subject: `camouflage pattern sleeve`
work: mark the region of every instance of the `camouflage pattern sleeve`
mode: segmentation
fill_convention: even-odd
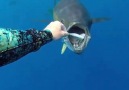
[[[37,50],[42,46],[51,41],[52,41],[52,37],[53,39],[51,32],[48,30],[43,31],[39,31],[34,29],[24,30],[25,31],[21,30],[14,30],[10,29],[0,28],[0,66],[2,66],[10,63],[15,61],[29,53]]]

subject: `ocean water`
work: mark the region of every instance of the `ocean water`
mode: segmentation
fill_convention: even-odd
[[[62,45],[62,41],[60,40],[52,42],[44,46],[37,51],[29,54],[15,62],[0,68],[0,90],[129,90],[129,9],[128,11],[129,5],[129,0],[80,0],[86,7],[93,18],[98,17],[108,17],[112,19],[105,22],[92,24],[91,33],[92,37],[84,53],[80,55],[77,55],[67,49],[63,55],[60,54]],[[25,30],[31,28],[35,28],[40,30],[44,28],[49,22],[41,22],[41,20],[45,20],[52,21],[52,9],[54,6],[54,0],[0,0],[0,27],[10,28],[15,29],[21,29]]]

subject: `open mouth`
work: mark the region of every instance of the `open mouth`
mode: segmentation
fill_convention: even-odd
[[[82,45],[84,41],[84,38],[83,39],[81,38],[74,37],[70,35],[68,37],[70,42],[72,45],[75,51],[76,50],[82,50],[83,45]],[[81,28],[77,26],[73,26],[67,31],[70,33],[72,33],[80,35],[80,36],[85,37],[85,33],[84,29]]]

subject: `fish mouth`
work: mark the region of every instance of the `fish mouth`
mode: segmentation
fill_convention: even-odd
[[[87,28],[80,24],[76,23],[77,24],[73,24],[70,28],[69,26],[68,32],[71,33],[75,33],[79,35],[84,36],[84,38],[82,39],[76,38],[70,35],[68,37],[70,44],[71,42],[71,47],[70,47],[72,51],[75,51],[73,52],[80,54],[78,53],[82,53],[87,44],[89,40],[88,37],[90,37],[89,32],[89,30]]]

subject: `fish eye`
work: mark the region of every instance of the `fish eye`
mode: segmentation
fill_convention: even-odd
[[[64,20],[62,18],[60,22],[64,24]]]

